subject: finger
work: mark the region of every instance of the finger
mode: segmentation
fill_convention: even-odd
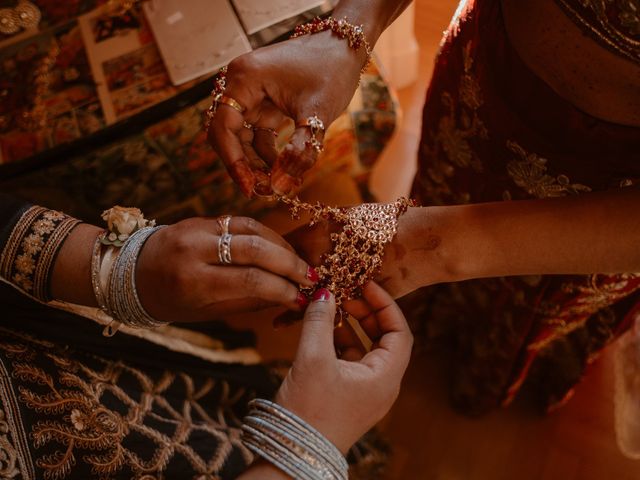
[[[228,301],[252,298],[261,300],[273,305],[280,305],[290,310],[301,311],[308,305],[309,300],[294,284],[275,274],[268,272],[256,267],[211,266],[211,276],[217,280],[212,282],[211,288],[218,292],[218,297]]]
[[[244,194],[248,197],[252,196],[255,183],[255,177],[247,159],[241,142],[238,136],[239,132],[244,129],[242,116],[237,112],[229,108],[227,109],[219,108],[209,130],[209,140],[215,150],[220,156],[229,174],[241,189]]]
[[[254,148],[254,143],[255,135],[253,129],[246,128],[246,125],[242,131],[238,133],[238,137],[241,143],[249,165],[253,171],[262,171],[266,172],[270,169],[267,164],[257,153]]]
[[[264,238],[294,253],[293,247],[280,235],[270,228],[255,219],[248,217],[233,216],[231,219],[229,229],[232,234],[256,235]],[[214,231],[218,236],[222,234],[219,225]]]
[[[336,313],[335,297],[327,289],[321,289],[314,295],[314,299],[307,309],[304,316],[302,330],[295,362],[300,362],[305,363],[308,361],[317,362],[318,360],[337,359],[333,341],[334,321]]]
[[[276,141],[278,136],[278,132],[283,126],[289,118],[274,105],[269,101],[263,101],[258,119],[254,125],[254,138],[253,142],[255,150],[262,159],[271,167],[275,164],[278,154]]]
[[[313,166],[318,156],[318,151],[307,143],[312,140],[311,128],[306,127],[299,127],[295,131],[290,142],[278,156],[274,165],[272,176],[272,187],[275,192],[281,194],[287,194],[299,184],[303,174]],[[318,141],[322,141],[324,137],[324,132],[318,132],[315,137]]]
[[[357,320],[361,327],[369,338],[374,341],[376,341],[382,336],[382,332],[378,323],[377,312],[363,299],[346,301],[343,306],[348,313]]]
[[[360,359],[366,352],[358,336],[349,324],[348,322],[343,322],[343,324],[334,330],[334,343],[336,347],[341,350],[343,355],[340,357],[344,359],[344,353],[351,349],[355,349],[360,355]]]
[[[366,355],[363,361],[375,367],[386,368],[391,368],[401,375],[407,367],[409,360],[413,343],[413,337],[402,311],[387,292],[374,282],[369,282],[363,290],[363,297],[375,312],[382,335],[376,349]],[[384,356],[383,351],[389,354]]]
[[[233,235],[231,243],[231,253],[233,264],[258,267],[263,270],[273,273],[307,287],[311,287],[316,283],[311,279],[313,271],[309,265],[294,253],[259,236],[251,235]]]

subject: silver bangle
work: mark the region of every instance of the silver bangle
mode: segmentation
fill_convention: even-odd
[[[167,323],[156,320],[148,314],[142,305],[137,294],[135,278],[137,260],[142,247],[149,237],[164,226],[157,227],[145,227],[135,232],[126,240],[112,266],[109,278],[106,299],[107,308],[113,315],[115,319],[131,327],[146,329],[160,327]]]
[[[304,480],[348,480],[348,465],[345,458],[338,449],[317,430],[295,415],[277,404],[263,399],[257,399],[249,402],[250,412],[245,418],[242,428],[242,441],[251,451],[265,459],[289,475]]]

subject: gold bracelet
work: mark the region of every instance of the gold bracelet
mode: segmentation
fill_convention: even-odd
[[[349,22],[346,16],[339,20],[331,16],[324,19],[317,17],[310,22],[297,26],[290,38],[294,39],[302,36],[309,35],[329,30],[342,39],[347,40],[349,47],[356,51],[364,47],[367,59],[361,71],[363,74],[370,62],[373,50],[366,37],[363,25],[355,25]]]
[[[322,265],[316,268],[320,281],[311,289],[328,288],[335,296],[341,321],[345,312],[339,307],[344,301],[358,298],[364,285],[375,277],[381,268],[385,246],[392,241],[396,234],[399,217],[405,213],[409,207],[416,205],[414,201],[403,198],[388,204],[365,204],[343,208],[325,206],[320,204],[313,205],[302,202],[297,198],[279,197],[280,201],[289,206],[293,219],[299,219],[301,212],[308,212],[311,216],[310,227],[323,220],[332,221],[341,226],[340,232],[330,234],[332,247],[331,251],[322,256]]]

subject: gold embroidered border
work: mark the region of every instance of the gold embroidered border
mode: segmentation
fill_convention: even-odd
[[[43,302],[51,300],[48,289],[49,277],[56,255],[67,236],[80,221],[62,213],[41,207],[33,206],[23,215],[14,228],[0,258],[0,275],[28,294]]]
[[[580,0],[583,9],[591,11],[596,21],[590,21],[585,12],[576,7],[575,3],[567,0],[555,0],[558,4],[576,24],[581,27],[610,50],[640,64],[640,41],[633,38],[633,28],[630,24],[632,16],[637,23],[640,12],[629,0],[605,0],[584,0]],[[621,26],[627,23],[629,33],[623,32],[610,21],[606,11],[608,7],[605,3],[612,3],[615,1],[620,11],[620,18]]]
[[[10,375],[0,358],[0,478],[5,479],[36,480],[36,476],[32,458],[28,447],[29,443],[27,434],[22,423],[18,402],[13,390],[10,379]]]

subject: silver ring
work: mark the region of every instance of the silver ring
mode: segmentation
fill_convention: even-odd
[[[218,254],[219,260],[222,265],[232,265],[231,246],[232,234],[226,233],[219,237],[218,244]]]
[[[217,220],[221,230],[221,235],[229,234],[230,222],[232,217],[230,215],[226,215],[219,217],[218,220]]]

